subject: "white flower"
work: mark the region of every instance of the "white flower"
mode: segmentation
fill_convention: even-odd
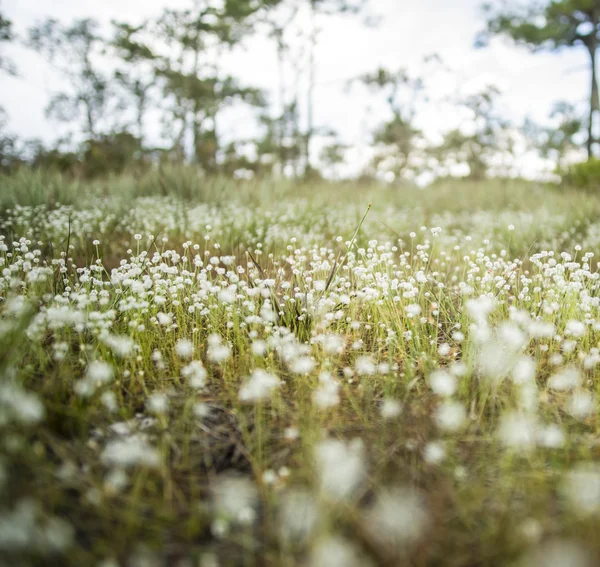
[[[167,395],[163,393],[154,393],[148,398],[147,403],[147,407],[148,411],[154,414],[165,414],[168,410],[169,404],[169,400]]]
[[[251,347],[251,351],[253,355],[258,356],[263,356],[266,354],[267,350],[267,345],[265,341],[261,340],[256,340],[252,343]]]
[[[593,413],[595,405],[594,399],[592,393],[586,390],[578,390],[573,392],[567,404],[567,410],[571,415],[577,419],[584,419]]]
[[[185,339],[179,339],[175,345],[175,352],[177,356],[183,359],[188,359],[192,357],[194,350],[194,346],[191,340]]]
[[[307,356],[302,356],[292,360],[289,365],[291,371],[296,374],[309,374],[316,366],[315,361],[311,358]]]
[[[581,385],[582,379],[581,373],[576,367],[566,367],[559,372],[551,376],[548,380],[548,387],[558,391],[564,391],[576,388]]]
[[[100,361],[93,361],[88,366],[86,372],[87,379],[95,385],[101,385],[110,382],[113,378],[114,372],[112,367],[107,363]]]
[[[213,334],[208,337],[208,341],[209,345],[207,351],[207,356],[210,361],[218,364],[223,362],[230,358],[231,354],[231,349],[225,343],[224,345],[220,336],[216,334]]]
[[[321,489],[328,497],[337,500],[347,500],[353,496],[365,477],[365,456],[364,445],[360,439],[356,439],[349,443],[334,439],[328,439],[317,443],[315,450],[315,458]]]
[[[563,492],[570,504],[578,514],[595,514],[600,513],[600,470],[597,465],[589,463],[581,463],[567,473],[563,482]]]
[[[503,415],[497,433],[499,440],[508,448],[518,451],[525,452],[530,451],[535,448],[536,444],[537,428],[536,420],[530,415],[517,412],[510,412]]]
[[[440,396],[448,397],[453,395],[456,391],[457,387],[456,378],[444,370],[436,370],[431,373],[428,380],[431,388],[434,393]]]
[[[158,312],[157,315],[157,319],[160,325],[164,326],[168,326],[172,324],[172,321],[173,317],[171,314],[167,314],[162,312]]]
[[[445,445],[443,441],[433,441],[426,444],[424,450],[423,457],[426,463],[433,465],[441,463],[445,458],[446,454],[446,450]]]
[[[238,396],[241,401],[246,402],[254,402],[262,400],[270,396],[273,390],[280,386],[281,381],[277,376],[262,369],[255,369],[240,389]]]
[[[369,356],[361,356],[356,359],[355,364],[356,373],[360,376],[369,376],[374,375],[376,371],[376,367],[372,360]]]
[[[538,431],[538,443],[545,448],[554,449],[560,448],[564,445],[565,439],[565,435],[562,429],[558,426],[554,424],[551,424]]]
[[[211,490],[215,512],[226,519],[230,519],[242,523],[251,523],[256,516],[256,508],[258,504],[258,494],[256,486],[247,478],[224,475],[216,479],[211,485]]]
[[[565,334],[570,336],[577,337],[582,337],[586,334],[587,330],[585,323],[575,320],[569,320],[566,325],[565,330]]]
[[[365,561],[355,544],[338,536],[327,536],[326,538],[320,539],[314,547],[311,554],[310,561],[310,567],[364,567]]]
[[[402,547],[415,543],[422,537],[429,522],[429,517],[422,496],[411,488],[398,487],[390,489],[380,490],[376,497],[373,505],[366,515],[367,521],[366,525],[373,538],[385,545],[395,548]]]
[[[333,407],[339,404],[340,400],[339,395],[339,383],[327,372],[322,372],[319,377],[319,387],[313,392],[312,399],[314,404],[318,407],[322,409]]]
[[[451,433],[457,432],[464,427],[466,420],[466,411],[463,405],[459,402],[447,400],[438,407],[435,413],[435,420],[438,427],[444,431]]]
[[[402,411],[402,405],[399,401],[391,399],[387,399],[382,402],[380,409],[380,414],[383,419],[386,420],[394,419],[400,415]]]
[[[151,446],[141,436],[133,436],[128,438],[111,441],[106,447],[101,455],[102,461],[106,464],[123,468],[131,468],[139,465],[152,468],[160,466],[160,456],[157,450]]]
[[[422,310],[419,304],[411,304],[406,306],[406,312],[409,317],[413,317],[418,316],[421,312]]]
[[[522,356],[518,358],[512,371],[512,379],[515,384],[524,384],[535,380],[536,370],[536,362],[530,357]]]
[[[187,379],[191,387],[195,389],[202,389],[205,385],[207,374],[207,372],[201,361],[192,361],[182,368],[181,371],[182,376]]]

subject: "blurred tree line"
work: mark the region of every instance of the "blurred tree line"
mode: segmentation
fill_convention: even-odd
[[[66,24],[50,18],[37,24],[18,38],[10,21],[0,13],[0,73],[19,74],[15,64],[3,52],[7,42],[18,42],[40,54],[61,76],[64,89],[53,94],[46,110],[49,119],[71,125],[82,137],[76,145],[69,136],[49,147],[38,141],[21,141],[9,131],[6,113],[0,108],[0,169],[11,170],[25,165],[92,177],[165,163],[190,163],[207,175],[250,176],[283,175],[296,178],[337,177],[340,166],[347,161],[349,149],[327,125],[315,124],[316,51],[322,24],[330,15],[359,16],[369,25],[367,0],[190,0],[189,9],[165,9],[159,16],[135,25],[114,20],[108,32],[92,19],[79,19]],[[589,53],[591,84],[587,115],[574,104],[557,102],[544,126],[529,120],[515,125],[504,118],[499,106],[500,93],[492,84],[475,93],[458,94],[443,101],[463,118],[461,123],[433,142],[418,128],[418,114],[429,105],[427,77],[450,71],[438,55],[424,59],[421,76],[413,76],[405,69],[378,69],[348,81],[348,89],[358,89],[387,107],[387,120],[372,125],[370,161],[361,176],[392,181],[412,180],[423,174],[438,176],[460,175],[476,180],[492,175],[517,175],[513,158],[528,151],[553,162],[561,172],[583,147],[593,162],[600,142],[600,104],[596,74],[596,56],[600,26],[600,0],[555,0],[545,3],[501,3],[499,10],[484,4],[487,27],[476,40],[476,46],[486,46],[491,36],[504,35],[534,51],[583,47]],[[263,91],[228,74],[221,63],[222,57],[255,33],[269,38],[277,61],[275,100],[270,100]],[[262,134],[250,139],[230,139],[222,129],[223,112],[233,105],[244,105],[253,111]],[[147,125],[160,122],[162,145],[151,145]],[[319,139],[320,152],[315,152],[315,140]]]

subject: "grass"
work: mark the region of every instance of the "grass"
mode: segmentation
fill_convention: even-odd
[[[425,190],[340,185],[299,187],[283,181],[244,182],[200,179],[193,171],[172,169],[87,183],[27,170],[0,180],[0,342],[0,565],[221,565],[230,566],[544,565],[562,556],[566,565],[595,565],[600,559],[597,524],[600,507],[598,380],[600,326],[597,258],[600,251],[600,201],[597,196],[521,182],[445,182]]]

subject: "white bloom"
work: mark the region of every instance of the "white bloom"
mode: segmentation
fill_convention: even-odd
[[[433,441],[426,444],[424,450],[423,457],[426,463],[434,465],[441,463],[445,458],[446,454],[446,450],[445,445],[443,441]]]
[[[302,356],[292,360],[289,365],[291,371],[296,374],[308,374],[313,371],[316,366],[316,364],[314,360],[308,356]]]
[[[158,312],[157,315],[157,319],[160,325],[165,326],[170,326],[172,323],[173,316],[171,314],[167,314],[162,312]]]
[[[192,361],[181,369],[182,376],[187,379],[191,387],[195,389],[202,389],[205,385],[207,374],[207,372],[201,361]]]
[[[315,546],[312,551],[310,559],[310,567],[365,567],[365,561],[355,544],[338,536],[328,536],[324,539],[320,539]]]
[[[251,351],[253,355],[258,356],[263,356],[266,354],[267,350],[267,345],[265,341],[261,340],[254,340],[251,346]]]
[[[499,440],[508,448],[518,451],[526,452],[534,449],[536,444],[537,424],[534,418],[528,414],[516,412],[511,412],[503,414],[497,433]]]
[[[584,419],[593,413],[595,405],[594,399],[592,393],[586,390],[577,390],[572,393],[567,405],[567,410],[571,415],[577,419]]]
[[[110,382],[113,378],[114,372],[112,367],[107,363],[100,361],[93,361],[87,366],[86,375],[88,380],[96,385],[101,385]]]
[[[339,383],[327,372],[322,372],[319,377],[319,387],[313,392],[312,397],[313,403],[318,407],[322,409],[333,407],[339,404],[340,400],[339,395]]]
[[[208,341],[209,345],[207,351],[207,356],[210,361],[218,364],[223,362],[228,359],[231,355],[231,351],[230,347],[223,343],[221,338],[218,334],[213,334],[208,337]]]
[[[216,479],[211,485],[211,490],[215,512],[220,516],[243,523],[247,523],[255,518],[256,513],[255,511],[258,504],[258,494],[257,489],[253,482],[246,478],[224,475]]]
[[[399,487],[379,491],[373,505],[366,515],[368,521],[366,525],[368,530],[375,539],[385,545],[400,548],[415,543],[422,537],[429,522],[429,516],[425,508],[423,499],[419,493],[410,488]]]
[[[565,435],[562,429],[558,426],[554,424],[551,424],[538,431],[538,443],[542,446],[551,449],[557,449],[563,447],[565,440]]]
[[[565,330],[565,334],[569,336],[578,337],[582,337],[586,334],[587,330],[585,323],[575,320],[569,320],[566,325]]]
[[[518,358],[512,371],[512,379],[515,384],[524,384],[535,380],[536,370],[536,362],[530,357],[522,356]]]
[[[444,431],[451,433],[457,432],[464,427],[466,420],[466,411],[463,405],[459,402],[447,400],[438,407],[435,413],[435,420],[438,427]]]
[[[167,395],[163,393],[154,393],[148,398],[147,403],[147,407],[148,411],[154,414],[164,414],[168,411],[169,405],[169,400]]]
[[[431,373],[428,380],[432,391],[437,395],[447,397],[451,396],[457,391],[457,385],[456,378],[444,370],[436,370]]]
[[[348,443],[334,439],[328,439],[317,443],[315,450],[315,458],[321,489],[328,497],[337,500],[347,500],[353,496],[365,477],[365,455],[364,446],[360,438]]]
[[[194,350],[194,346],[191,340],[185,339],[179,339],[175,345],[175,352],[177,356],[183,359],[188,359],[192,357]]]
[[[563,492],[570,504],[578,514],[595,514],[600,513],[600,470],[597,465],[588,463],[579,464],[566,474],[563,484]]]
[[[132,436],[128,438],[116,440],[110,442],[101,454],[101,458],[104,463],[108,465],[124,468],[131,468],[139,465],[152,468],[160,466],[160,456],[157,450],[151,446],[141,436]]]
[[[548,380],[548,387],[555,390],[564,391],[575,388],[581,385],[582,379],[581,373],[576,367],[566,367],[559,372],[551,376]]]
[[[356,359],[355,364],[356,373],[360,376],[369,376],[374,375],[376,371],[376,367],[372,359],[368,356],[361,356]]]
[[[273,390],[280,386],[281,381],[277,376],[262,369],[255,369],[240,389],[238,396],[241,401],[246,402],[254,402],[262,400],[270,396]]]
[[[380,414],[383,419],[386,420],[394,419],[400,415],[402,411],[402,405],[399,401],[391,399],[387,399],[382,402],[380,409]]]

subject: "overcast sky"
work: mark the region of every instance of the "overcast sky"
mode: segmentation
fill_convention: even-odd
[[[473,49],[473,39],[483,26],[479,0],[370,0],[370,11],[380,16],[380,24],[374,30],[364,26],[360,18],[337,16],[320,19],[322,30],[317,55],[316,123],[337,129],[344,141],[359,148],[353,153],[355,161],[363,155],[369,132],[384,116],[383,107],[365,94],[355,91],[348,95],[343,92],[346,79],[382,66],[392,69],[404,67],[418,73],[424,56],[436,52],[459,73],[456,77],[440,76],[436,83],[436,95],[460,88],[463,92],[477,89],[491,82],[503,90],[502,107],[509,117],[520,121],[527,115],[542,121],[555,100],[581,101],[586,99],[589,80],[585,53],[578,49],[556,54],[533,54],[496,39],[488,49]],[[9,50],[23,78],[1,77],[0,104],[9,113],[11,130],[23,137],[38,137],[50,142],[59,129],[45,118],[44,109],[51,93],[60,90],[61,82],[40,57],[24,49],[14,47]],[[167,6],[172,8],[189,5],[189,0],[1,0],[2,11],[12,20],[18,33],[24,36],[26,28],[48,15],[66,22],[75,18],[94,17],[107,26],[112,18],[134,22],[159,14]],[[237,50],[228,59],[229,70],[247,84],[273,90],[276,85],[276,62],[274,46],[265,38],[257,37],[246,41],[244,50]],[[456,123],[457,115],[443,108],[433,106],[418,116],[419,125],[431,136]],[[228,126],[235,135],[245,121],[232,114]]]

